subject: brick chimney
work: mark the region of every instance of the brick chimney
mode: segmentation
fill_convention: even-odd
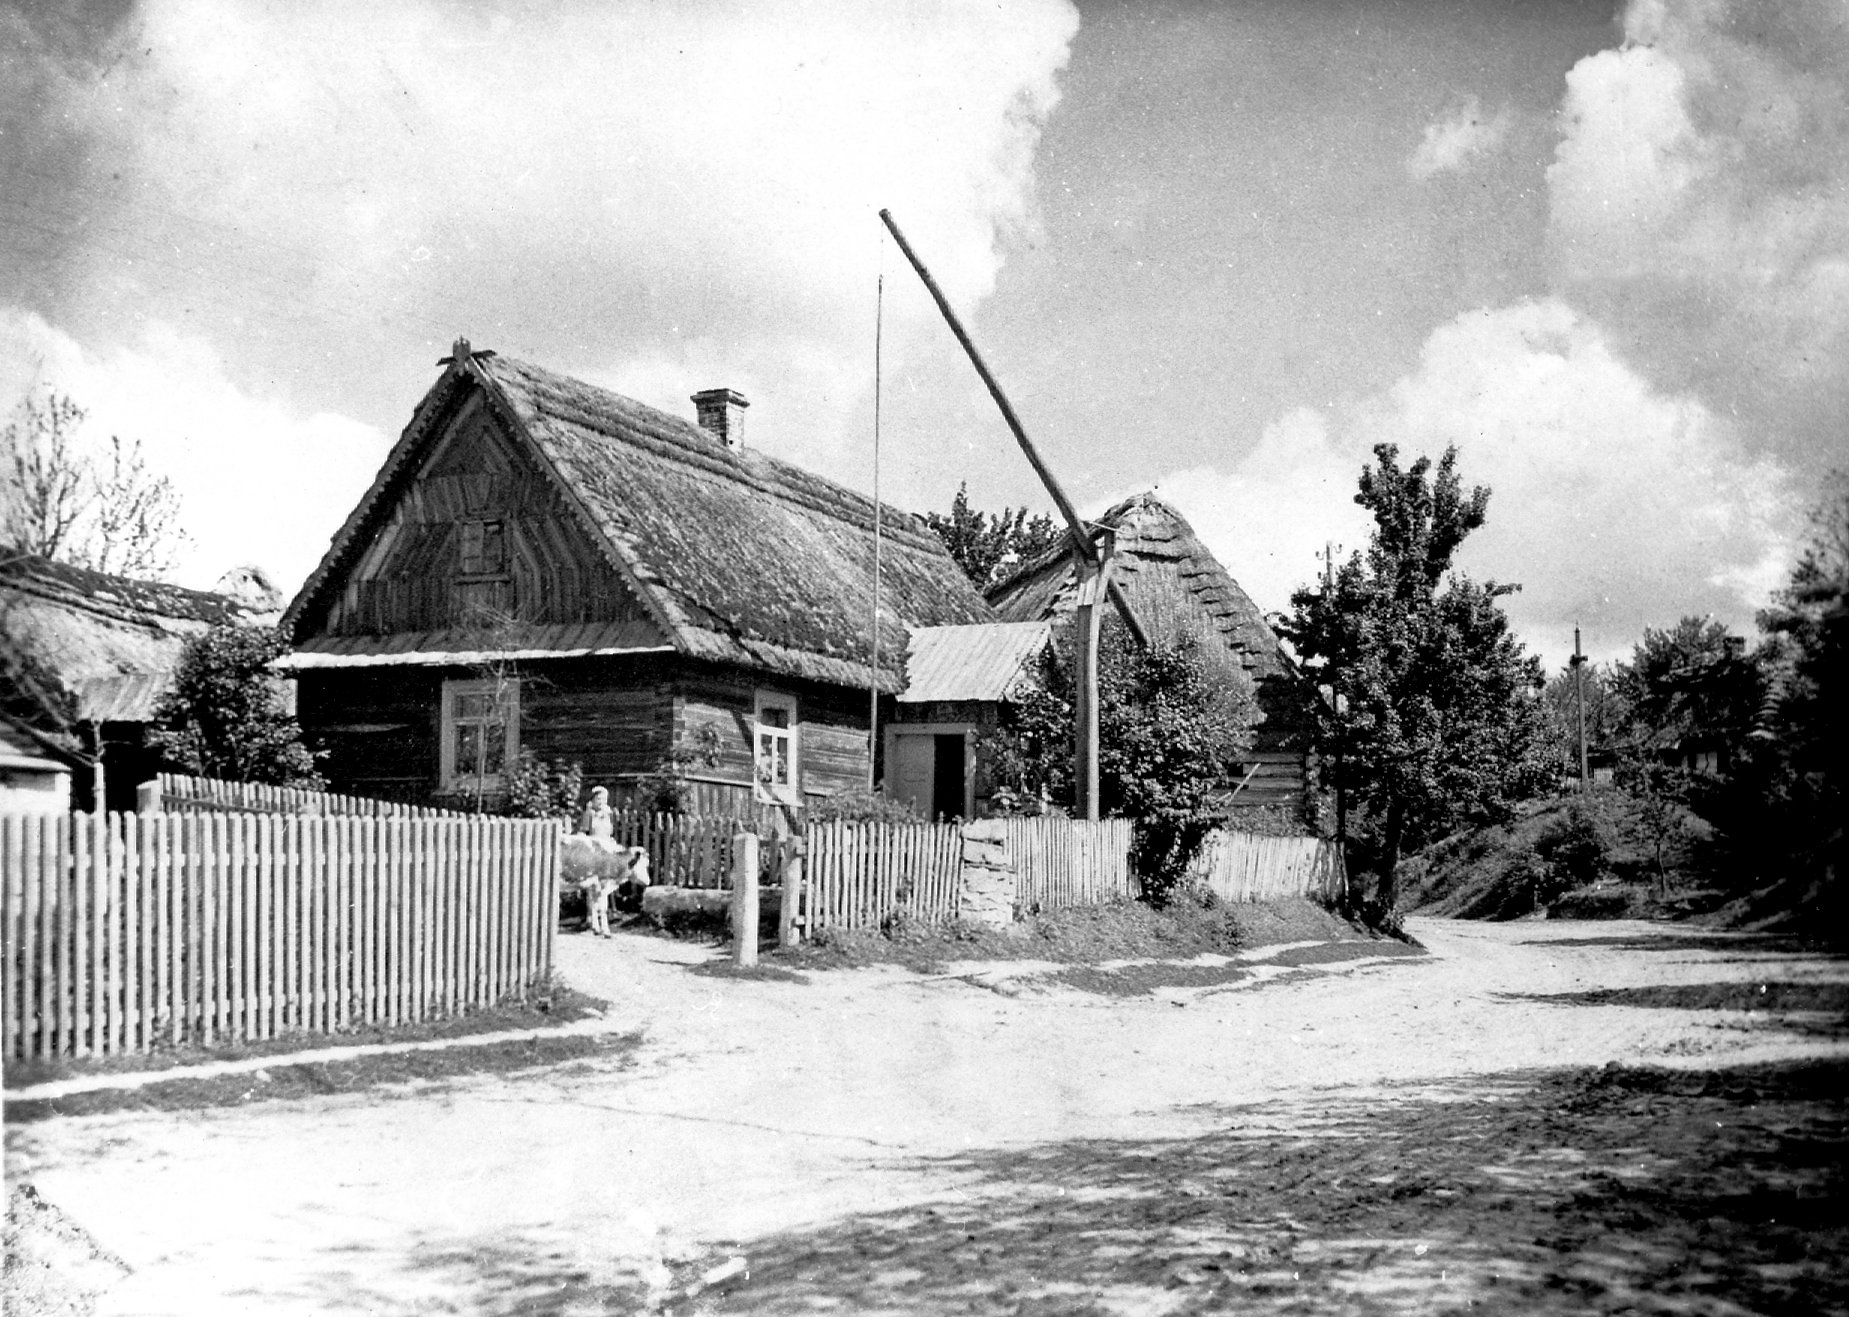
[[[696,404],[699,425],[711,433],[730,449],[737,450],[743,447],[743,415],[749,403],[743,395],[728,387],[701,391],[690,398]]]

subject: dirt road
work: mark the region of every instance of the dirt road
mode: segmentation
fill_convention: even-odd
[[[1841,1307],[1832,1257],[1849,1242],[1831,1216],[1805,1216],[1840,1192],[1849,964],[1734,938],[1628,924],[1414,922],[1431,955],[1317,963],[1300,951],[1258,952],[1242,977],[1119,998],[1054,981],[1051,966],[957,966],[933,976],[887,968],[812,973],[806,982],[730,980],[691,972],[708,949],[644,938],[562,939],[563,974],[613,1004],[611,1026],[648,1033],[633,1065],[603,1060],[431,1087],[170,1115],[124,1113],[9,1128],[8,1165],[129,1269],[99,1302],[101,1313],[591,1313],[640,1311],[1206,1312],[1236,1301],[1263,1311],[1428,1311],[1479,1304],[1585,1311],[1667,1303],[1666,1312]],[[1677,1067],[1687,1079],[1623,1070],[1583,1073],[1610,1064]],[[1682,1210],[1746,1193],[1745,1207]]]

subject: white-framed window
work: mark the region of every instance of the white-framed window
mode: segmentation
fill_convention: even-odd
[[[518,756],[519,684],[517,679],[448,680],[443,684],[442,711],[441,774],[444,791],[455,793],[499,790],[505,779],[506,768]]]
[[[761,691],[756,694],[754,714],[754,770],[756,793],[759,799],[786,804],[800,804],[799,734],[797,704],[794,696]]]

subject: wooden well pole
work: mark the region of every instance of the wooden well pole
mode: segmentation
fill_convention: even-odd
[[[1065,521],[1075,559],[1097,571],[1102,565],[1102,556],[1084,522],[1029,437],[1001,387],[935,281],[897,225],[889,210],[883,209],[878,214],[934,300],[949,327],[992,396],[1015,439]],[[1121,588],[1115,581],[1106,581],[1106,592],[1139,646],[1147,648],[1148,635]]]

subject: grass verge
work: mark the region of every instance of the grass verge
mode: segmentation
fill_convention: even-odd
[[[953,961],[1029,959],[1083,965],[1123,959],[1188,959],[1207,953],[1226,955],[1255,947],[1290,942],[1365,942],[1384,946],[1381,936],[1306,899],[1231,905],[1206,897],[1186,897],[1160,909],[1135,901],[1034,915],[1002,929],[963,923],[923,925],[892,919],[880,930],[823,930],[816,939],[797,948],[769,951],[778,963],[796,968],[822,970],[876,964],[899,964],[925,973],[937,972]]]
[[[475,1075],[513,1072],[589,1059],[616,1057],[626,1064],[641,1040],[640,1033],[550,1036],[540,1033],[528,1038],[494,1043],[365,1056],[326,1062],[306,1061],[228,1075],[162,1078],[131,1089],[94,1090],[58,1098],[7,1102],[7,1123],[29,1123],[57,1116],[84,1116],[127,1111],[183,1111],[246,1105],[258,1102],[376,1091],[404,1085],[407,1092],[446,1080]]]
[[[290,1032],[273,1038],[212,1047],[195,1044],[161,1044],[151,1051],[96,1057],[8,1061],[3,1084],[8,1091],[66,1078],[173,1070],[215,1062],[267,1056],[281,1056],[363,1044],[393,1043],[469,1037],[513,1030],[554,1028],[602,1013],[608,1003],[557,983],[526,1001],[512,1000],[445,1019],[396,1026],[376,1025],[330,1033]]]

